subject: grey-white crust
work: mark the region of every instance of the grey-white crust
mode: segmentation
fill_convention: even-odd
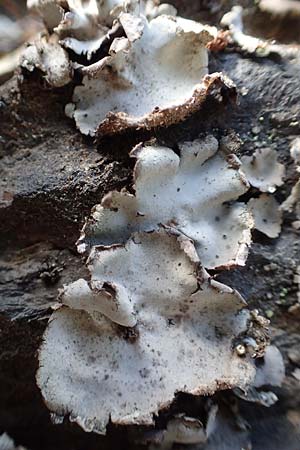
[[[134,171],[135,196],[125,191],[119,192],[113,191],[104,197],[101,204],[94,207],[92,214],[84,227],[78,243],[78,251],[83,252],[94,245],[106,245],[125,242],[134,231],[148,231],[157,229],[161,223],[176,229],[193,240],[200,259],[206,268],[219,268],[245,264],[251,240],[252,217],[245,204],[233,201],[248,190],[248,185],[237,158],[233,156],[227,157],[218,150],[218,142],[212,135],[204,139],[179,144],[180,156],[169,148],[157,146],[139,146],[131,153],[137,160]]]

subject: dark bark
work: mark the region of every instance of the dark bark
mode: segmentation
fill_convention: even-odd
[[[75,252],[75,244],[81,225],[93,205],[100,202],[103,195],[113,189],[130,188],[132,162],[127,154],[136,143],[153,137],[176,148],[177,139],[190,139],[207,130],[220,138],[234,132],[244,141],[239,153],[251,154],[256,148],[269,146],[278,151],[280,160],[287,165],[286,183],[276,192],[278,201],[285,199],[296,179],[296,172],[289,155],[289,144],[294,137],[300,134],[300,96],[299,73],[300,51],[296,58],[258,59],[228,49],[222,53],[211,55],[210,61],[211,71],[223,71],[235,82],[240,93],[238,105],[233,106],[224,92],[222,105],[212,96],[201,111],[180,125],[145,133],[130,133],[120,136],[108,137],[98,142],[82,137],[73,124],[64,114],[64,106],[71,97],[72,86],[57,90],[49,90],[38,73],[30,76],[18,74],[0,88],[0,246],[1,250],[0,272],[0,431],[6,431],[20,443],[34,450],[129,448],[126,430],[120,429],[110,432],[108,439],[85,433],[67,421],[64,425],[53,425],[35,383],[35,373],[37,366],[37,351],[50,311],[50,306],[55,302],[58,288],[85,273],[81,259]],[[253,426],[254,450],[267,449],[296,450],[295,431],[287,417],[299,418],[300,387],[291,374],[300,363],[289,359],[287,353],[300,347],[300,313],[292,314],[287,310],[296,302],[297,287],[293,282],[296,266],[300,264],[299,233],[291,225],[294,216],[286,214],[280,238],[271,240],[256,232],[246,268],[220,274],[218,278],[241,292],[252,307],[257,307],[270,315],[271,310],[274,340],[283,352],[287,366],[287,375],[283,389],[279,391],[280,402],[269,410],[259,406],[241,404],[245,415]]]

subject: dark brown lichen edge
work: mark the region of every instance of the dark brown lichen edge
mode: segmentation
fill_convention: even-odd
[[[149,130],[159,128],[163,126],[166,127],[181,122],[202,109],[212,97],[220,103],[226,102],[228,98],[235,103],[237,94],[235,85],[231,80],[222,73],[217,72],[210,75],[206,75],[203,80],[202,85],[194,91],[193,96],[182,105],[172,107],[164,109],[155,109],[148,116],[135,120],[126,114],[121,112],[115,113],[109,112],[106,117],[99,125],[96,132],[97,137],[114,134],[127,131],[140,130]]]

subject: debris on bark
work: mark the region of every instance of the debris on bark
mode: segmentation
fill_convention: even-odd
[[[255,228],[266,235],[271,238],[275,238],[279,236],[281,230],[282,218],[282,212],[279,204],[273,196],[269,194],[262,194],[257,198],[253,198],[248,202],[248,206],[253,216],[255,225],[254,226]]]

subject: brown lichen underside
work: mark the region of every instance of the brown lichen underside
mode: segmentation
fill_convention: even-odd
[[[155,110],[146,117],[135,121],[129,118],[127,114],[121,112],[117,113],[110,112],[104,120],[99,125],[95,134],[99,137],[110,135],[122,132],[145,129],[146,130],[156,129],[162,127],[166,127],[183,121],[189,117],[205,108],[207,103],[214,101],[218,104],[222,104],[226,105],[229,101],[236,102],[236,89],[233,83],[228,78],[219,73],[205,76],[203,83],[203,87],[195,90],[193,96],[184,104],[160,110],[160,109]]]

